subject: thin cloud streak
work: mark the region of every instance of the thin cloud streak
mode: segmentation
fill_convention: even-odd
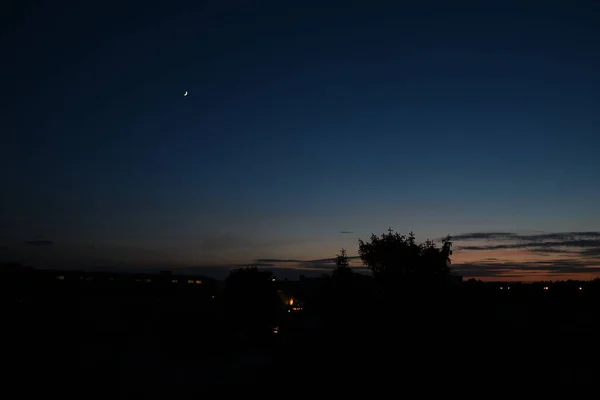
[[[459,234],[453,235],[453,239],[457,241],[482,240],[496,240],[500,241],[515,240],[537,241],[550,240],[572,240],[575,238],[600,238],[600,232],[596,231],[590,231],[586,232],[561,232],[545,233],[525,234],[521,234],[506,232],[480,232]]]
[[[453,267],[456,272],[467,278],[471,277],[496,280],[509,278],[517,280],[538,280],[542,277],[549,279],[574,279],[578,276],[587,279],[600,274],[600,232],[596,231],[586,232],[537,232],[529,234],[522,234],[507,232],[481,232],[460,234],[453,237],[457,244],[455,248],[455,254],[469,254],[469,262],[457,262]],[[476,260],[476,256],[479,252],[487,254],[487,257]],[[520,254],[521,261],[515,261],[515,254]],[[489,257],[490,252],[494,252],[494,257]]]

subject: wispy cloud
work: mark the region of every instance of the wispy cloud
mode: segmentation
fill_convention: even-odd
[[[468,233],[453,235],[453,239],[457,241],[484,240],[494,240],[501,241],[522,240],[532,242],[537,242],[547,240],[574,240],[577,238],[585,238],[589,239],[594,238],[600,238],[600,232],[596,231],[591,231],[589,232],[565,232],[543,233],[521,234],[506,232],[482,232]]]
[[[340,231],[341,234],[352,234],[355,232],[351,231]]]
[[[600,273],[600,266],[591,267],[581,262],[566,260],[553,260],[549,261],[540,261],[516,263],[510,262],[491,262],[467,263],[453,266],[455,271],[464,277],[493,277],[498,278],[507,277],[509,274],[523,276],[534,276],[541,274],[550,276],[555,275],[596,274]]]
[[[453,240],[459,241],[472,240],[503,240],[512,239],[519,236],[513,233],[503,232],[476,232],[474,233],[468,233],[453,235]]]
[[[553,277],[557,279],[566,277],[573,278],[579,275],[588,279],[593,276],[600,274],[600,232],[595,231],[587,232],[538,232],[527,234],[522,234],[506,232],[483,232],[459,234],[454,236],[457,253],[469,254],[469,262],[463,262],[453,266],[457,272],[466,277],[499,278],[516,278],[530,280],[544,276],[549,279]],[[482,258],[478,261],[472,252],[495,256]],[[516,254],[524,261],[515,261]]]
[[[487,250],[527,249],[533,252],[548,253],[569,253],[576,254],[582,257],[597,257],[600,253],[600,232],[564,232],[533,234],[527,235],[511,233],[472,233],[457,235],[453,237],[458,243],[456,250],[472,251]],[[477,240],[494,241],[489,243],[469,245],[459,243],[461,241],[474,241]]]
[[[529,248],[549,252],[558,252],[565,251],[565,248],[596,248],[600,247],[600,240],[572,240],[568,241],[533,242],[529,242],[506,244],[472,246],[458,246],[457,249],[474,251],[479,250],[519,249],[524,249]]]
[[[292,259],[255,259],[254,263],[268,263],[274,265],[281,265],[289,267],[287,268],[310,269],[321,269],[328,270],[335,269],[334,258],[323,258],[321,259],[306,260]],[[361,259],[359,256],[349,256],[348,259],[352,267],[360,268],[361,264],[355,262]]]
[[[256,267],[261,268],[265,268],[272,267],[276,266],[274,264],[264,263],[253,263],[251,264],[238,264],[233,267],[237,268]]]
[[[589,248],[581,251],[579,254],[587,258],[596,258],[600,259],[600,247],[597,247],[593,248]]]

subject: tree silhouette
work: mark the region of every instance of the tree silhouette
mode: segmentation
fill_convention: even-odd
[[[359,239],[359,255],[363,263],[371,269],[374,279],[388,288],[392,287],[412,285],[417,284],[430,286],[441,282],[451,273],[449,268],[452,242],[450,235],[443,239],[441,249],[433,241],[427,240],[421,244],[416,243],[414,234],[410,232],[408,236],[397,234],[390,227],[387,234],[383,234],[379,237],[373,234],[370,242],[365,242]]]
[[[353,270],[349,267],[349,263],[346,251],[343,247],[334,260],[335,266],[336,264],[336,269],[332,273],[332,278],[335,280],[346,280],[353,275]]]

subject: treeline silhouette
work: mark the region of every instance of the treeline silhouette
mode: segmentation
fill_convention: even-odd
[[[163,272],[159,274],[124,274],[34,270],[16,266],[4,267],[0,284],[7,348],[3,361],[17,378],[32,379],[70,377],[76,381],[125,395],[144,395],[177,390],[200,395],[208,383],[288,383],[347,382],[351,375],[368,382],[392,383],[407,382],[437,383],[480,382],[581,382],[597,373],[595,340],[600,330],[600,279],[590,282],[486,283],[472,279],[464,282],[451,271],[452,239],[446,236],[440,247],[430,240],[417,244],[414,234],[403,235],[391,231],[358,243],[358,255],[371,274],[356,273],[344,248],[334,257],[335,270],[318,278],[301,277],[299,281],[278,280],[269,272],[250,266],[232,271],[224,282]]]

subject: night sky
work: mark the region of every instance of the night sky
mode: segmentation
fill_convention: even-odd
[[[456,235],[453,263],[463,276],[507,280],[589,278],[600,274],[600,3],[595,1],[551,2],[497,2],[498,6],[463,7],[454,2],[423,2],[422,8],[389,5],[396,2],[258,1],[126,1],[117,2],[17,2],[1,33],[1,131],[0,262],[17,262],[42,267],[203,268],[210,272],[227,271],[227,266],[257,263],[289,277],[321,273],[342,246],[355,257],[358,240],[393,229],[405,233],[413,230],[419,240]]]

